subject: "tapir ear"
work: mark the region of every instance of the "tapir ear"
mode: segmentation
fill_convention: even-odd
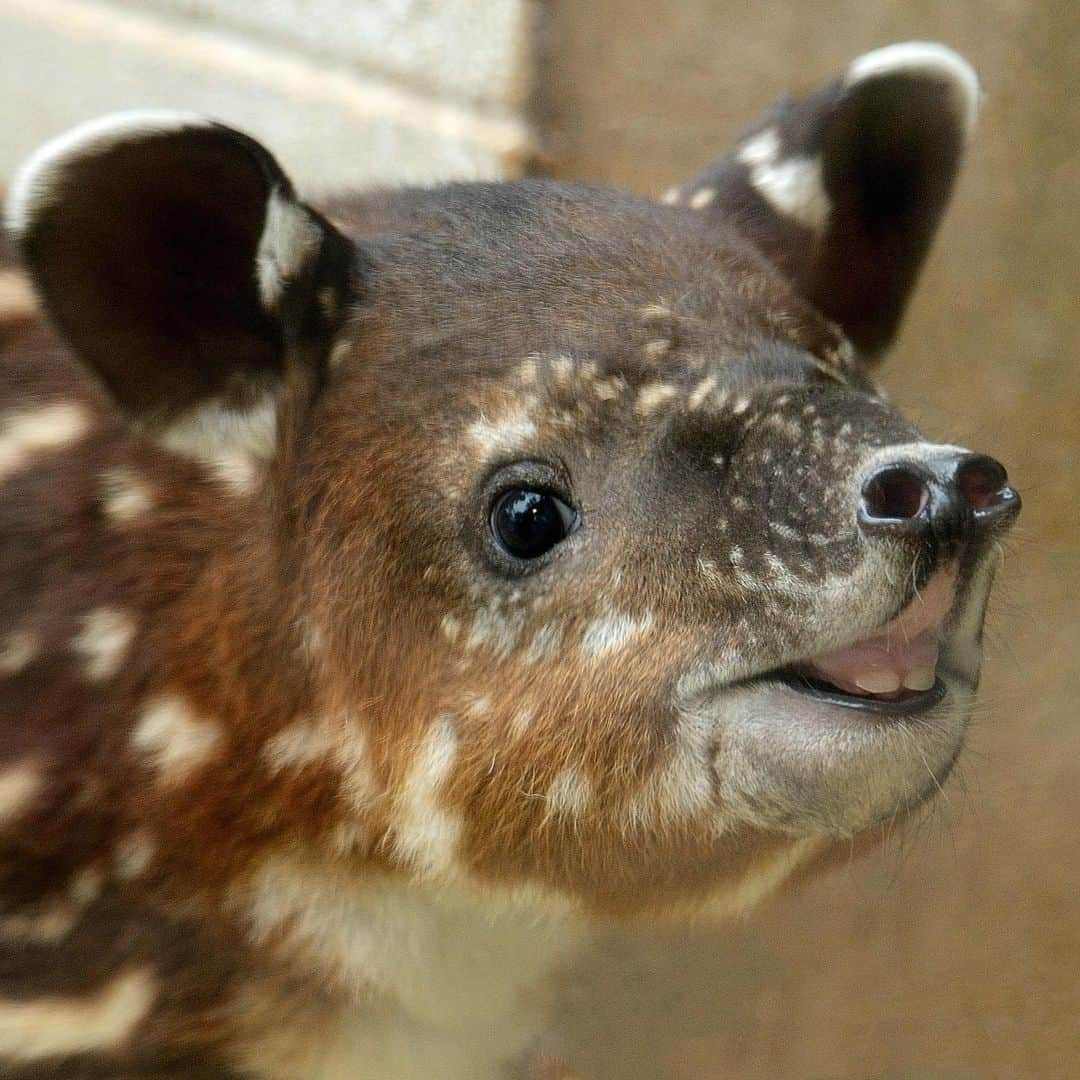
[[[890,343],[955,181],[965,144],[972,130],[981,96],[976,73],[960,55],[939,44],[913,42],[888,46],[857,58],[840,78],[806,98],[781,101],[736,144],[735,148],[692,182],[669,193],[667,200],[736,223],[820,311],[840,325],[861,354],[870,359]]]
[[[351,284],[354,257],[350,244],[325,220],[295,197],[291,183],[271,155],[250,137],[203,118],[169,111],[114,114],[86,124],[44,146],[24,165],[11,190],[6,218],[44,304],[65,337],[125,408],[146,423],[168,421],[208,403],[237,408],[280,382],[291,346],[330,333]]]

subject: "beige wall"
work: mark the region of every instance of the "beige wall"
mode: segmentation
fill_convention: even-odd
[[[992,608],[984,699],[962,766],[924,826],[894,840],[882,851],[725,931],[618,936],[576,977],[566,1023],[583,1075],[598,1080],[745,1080],[755,1077],[935,1080],[1080,1077],[1080,573],[1080,311],[1077,250],[1080,183],[1080,9],[1077,4],[999,0],[754,4],[707,0],[555,0],[540,98],[553,172],[655,193],[693,173],[742,124],[781,93],[811,87],[869,47],[912,38],[941,39],[968,54],[982,75],[988,97],[968,167],[884,380],[896,396],[934,435],[963,441],[1000,455],[1023,493],[1026,506]]]
[[[186,109],[209,114],[251,132],[272,147],[305,191],[381,183],[497,178],[519,173],[531,149],[523,109],[531,72],[533,0],[64,0],[0,0],[0,184],[39,142],[86,119],[117,109],[155,107]]]

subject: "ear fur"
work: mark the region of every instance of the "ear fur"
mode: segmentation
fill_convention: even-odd
[[[804,296],[841,327],[865,358],[875,357],[890,343],[954,185],[965,146],[974,126],[980,99],[978,78],[966,59],[937,43],[908,42],[879,49],[858,57],[841,77],[810,96],[780,102],[740,139],[733,150],[692,181],[668,194],[666,201],[736,224],[796,285]]]
[[[7,223],[46,308],[65,337],[128,412],[148,426],[182,423],[200,428],[194,412],[240,410],[265,401],[280,383],[293,345],[331,334],[352,284],[355,260],[352,247],[325,219],[296,198],[291,183],[272,156],[251,137],[197,115],[150,111],[113,114],[83,125],[45,145],[27,162],[14,181],[7,207]]]

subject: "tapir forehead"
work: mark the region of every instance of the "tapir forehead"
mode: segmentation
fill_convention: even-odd
[[[366,210],[352,225],[365,254],[375,262],[356,335],[377,331],[380,351],[390,346],[398,363],[406,360],[475,373],[508,374],[528,355],[568,355],[635,378],[657,372],[694,374],[709,366],[745,360],[773,340],[824,356],[838,345],[838,337],[737,232],[694,213],[595,187],[528,181],[515,184],[404,192]]]

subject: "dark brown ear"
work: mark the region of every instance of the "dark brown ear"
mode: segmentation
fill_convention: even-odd
[[[350,288],[355,258],[350,244],[319,215],[296,199],[291,183],[268,151],[247,136],[201,117],[169,112],[140,112],[111,115],[76,129],[39,149],[15,179],[8,205],[7,222],[48,312],[66,338],[129,413],[150,425],[189,416],[210,405],[219,410],[249,406],[279,383],[290,344],[330,332]]]
[[[980,94],[976,73],[961,56],[940,44],[911,42],[889,46],[858,57],[841,77],[808,97],[780,102],[739,140],[734,149],[691,182],[669,193],[665,200],[736,223],[827,317],[839,324],[863,356],[871,359],[890,344],[952,188],[978,109]]]

